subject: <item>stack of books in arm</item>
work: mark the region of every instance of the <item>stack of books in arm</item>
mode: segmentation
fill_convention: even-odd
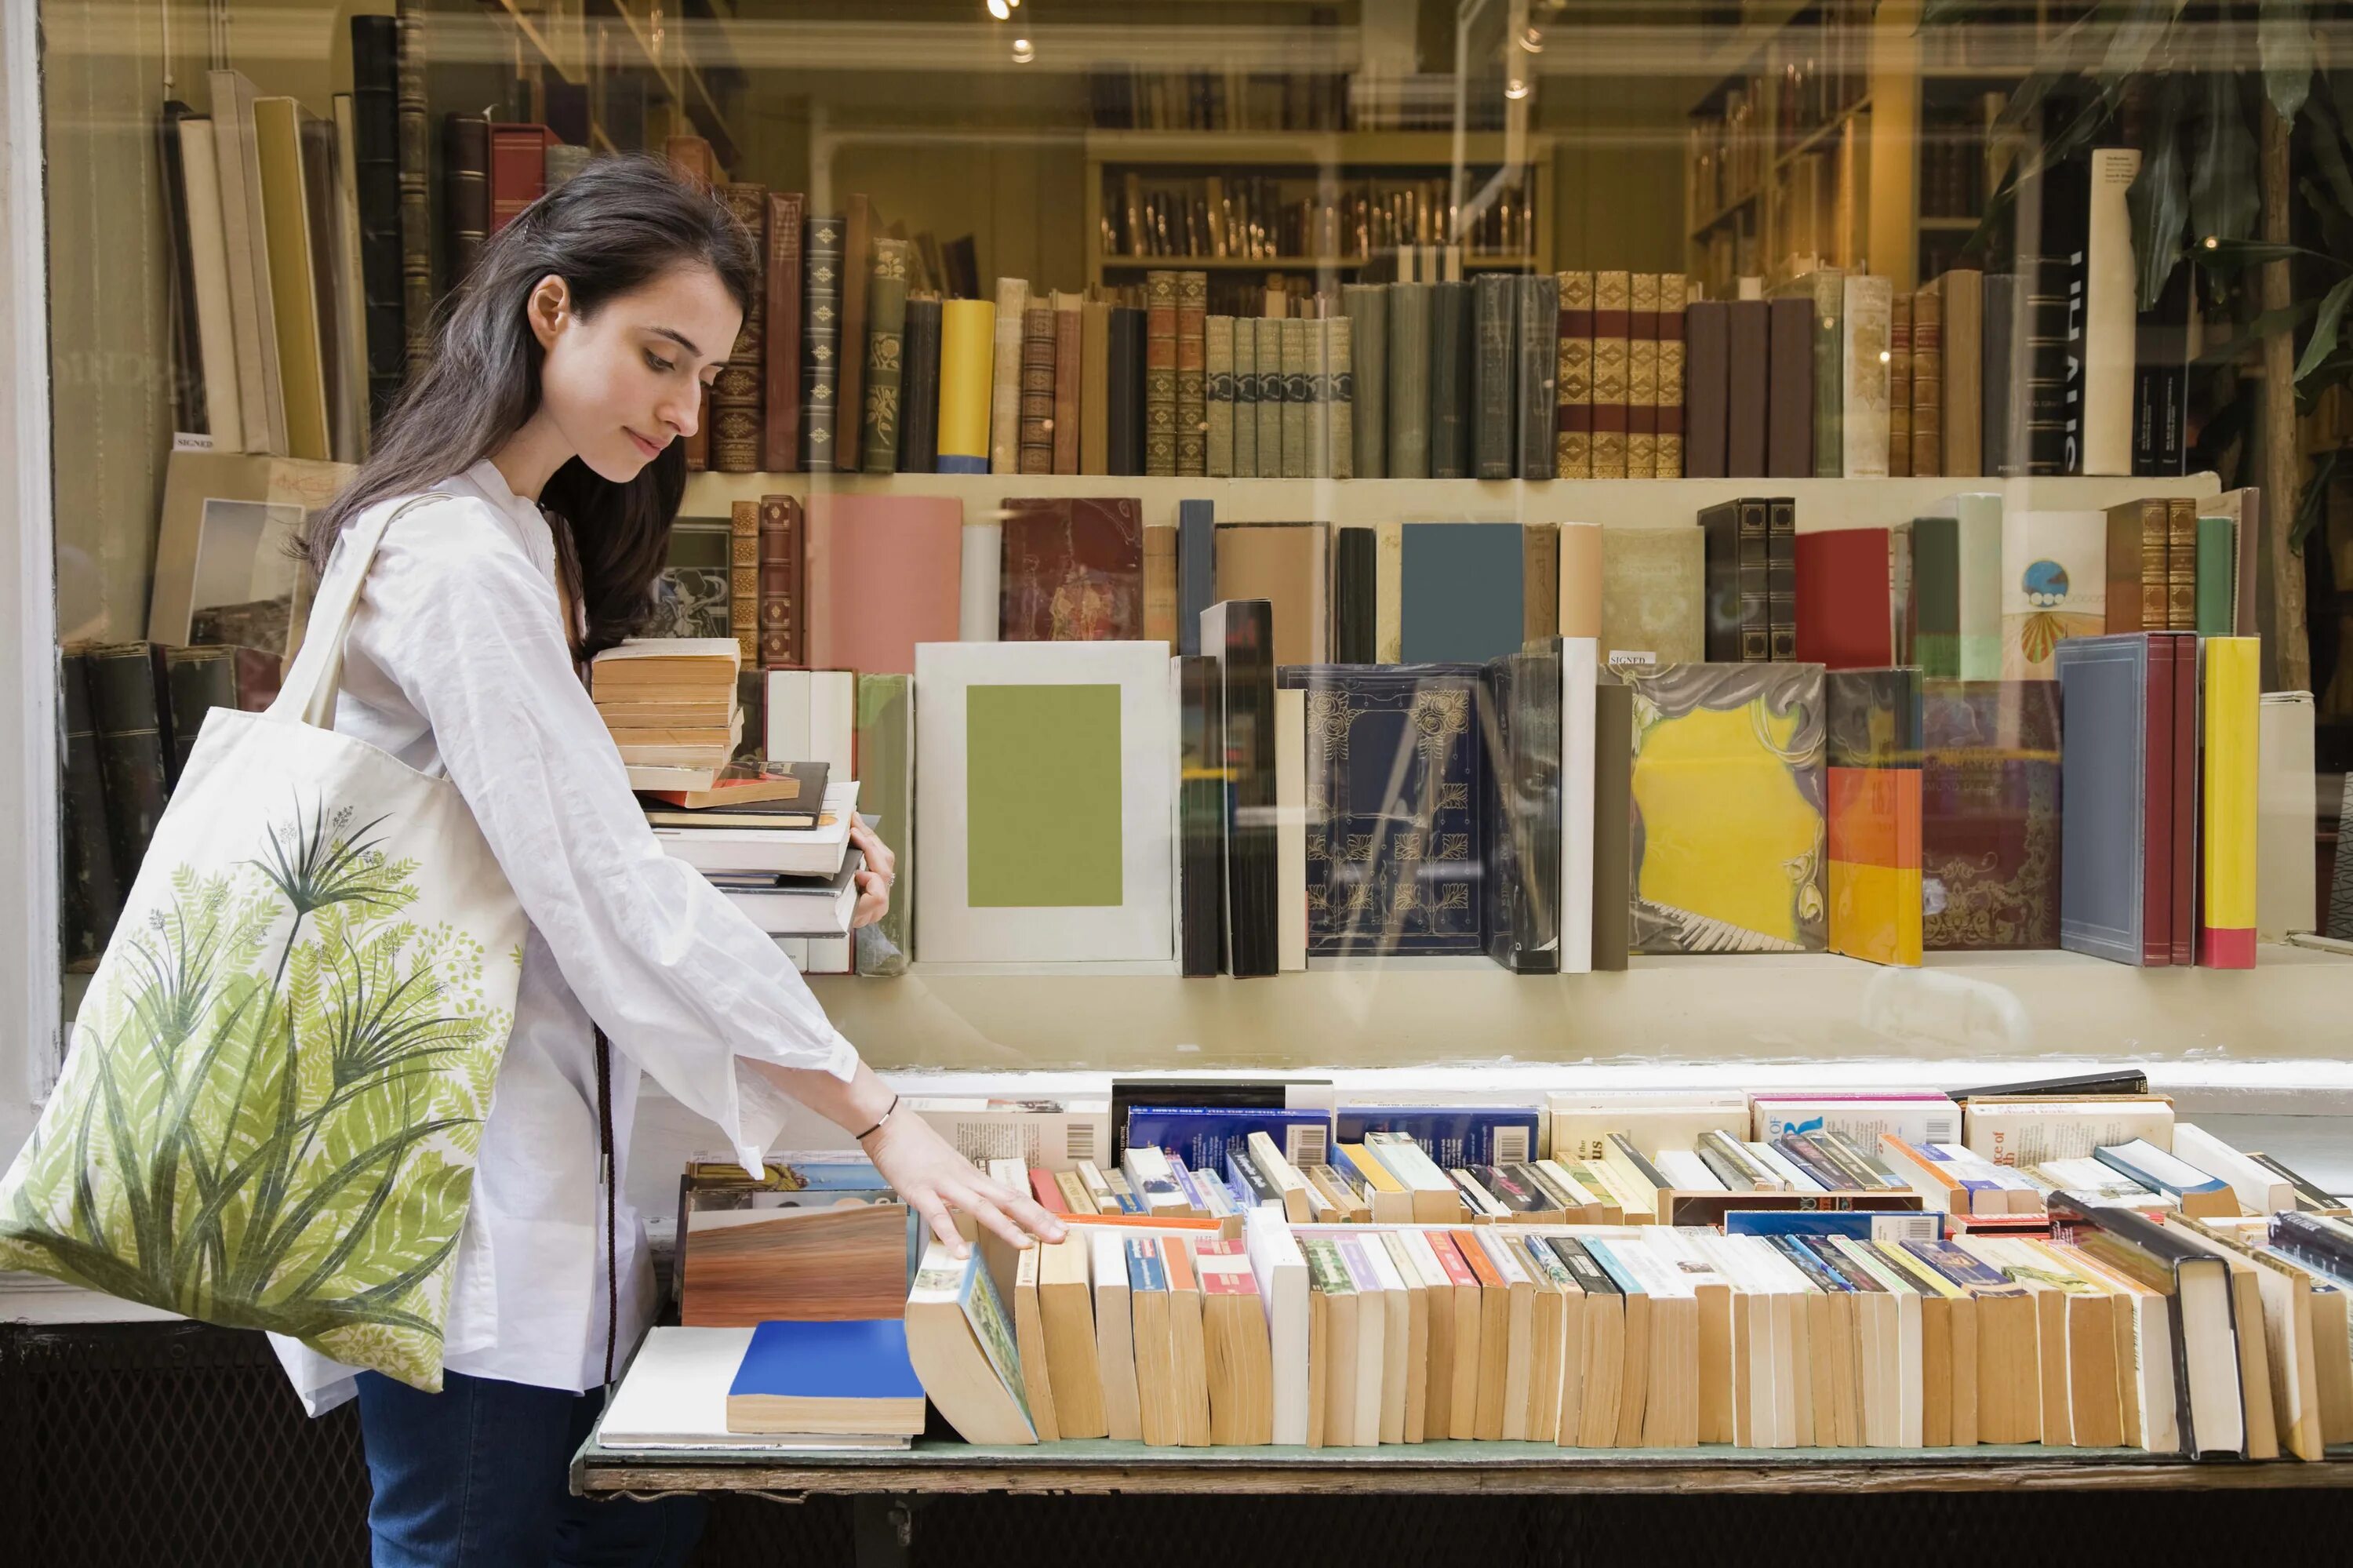
[[[723,638],[646,638],[630,640],[596,655],[591,665],[590,691],[598,711],[609,728],[636,789],[707,789],[728,763],[742,737],[743,716],[735,697],[741,654],[733,640]]]
[[[850,970],[850,919],[858,898],[854,874],[863,866],[862,855],[849,847],[849,833],[859,794],[856,780],[833,781],[827,764],[747,760],[726,767],[702,788],[639,791],[649,824],[666,852],[699,869],[807,973],[843,973]]]

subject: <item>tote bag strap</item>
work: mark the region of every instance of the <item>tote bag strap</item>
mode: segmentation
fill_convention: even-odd
[[[345,536],[312,603],[303,644],[267,714],[274,719],[331,728],[338,694],[345,638],[374,558],[390,525],[420,503],[452,498],[444,493],[426,493],[381,509]]]

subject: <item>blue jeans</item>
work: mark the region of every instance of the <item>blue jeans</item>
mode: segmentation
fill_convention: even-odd
[[[441,1394],[427,1394],[375,1372],[358,1378],[358,1407],[373,1494],[368,1514],[374,1568],[676,1568],[686,1562],[702,1531],[705,1509],[701,1499],[668,1499],[651,1502],[589,1499],[570,1495],[568,1466],[604,1403],[602,1390],[581,1394],[448,1372]]]

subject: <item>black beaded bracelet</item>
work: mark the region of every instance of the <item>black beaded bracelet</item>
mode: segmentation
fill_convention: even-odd
[[[882,1128],[898,1107],[900,1103],[900,1097],[895,1093],[892,1104],[876,1122],[867,1129],[856,1135],[856,1141],[860,1143]]]

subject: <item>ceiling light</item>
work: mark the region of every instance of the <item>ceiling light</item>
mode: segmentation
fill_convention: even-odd
[[[1002,21],[1009,20],[1011,13],[1011,6],[1008,0],[987,0],[987,8],[990,16],[996,20]]]
[[[1544,47],[1544,36],[1540,26],[1531,24],[1525,27],[1519,41],[1521,48],[1527,53],[1542,53]]]
[[[1016,63],[1029,63],[1035,58],[1035,50],[1031,41],[1026,38],[1016,38],[1012,45],[1012,57]]]
[[[1515,101],[1525,100],[1529,94],[1530,89],[1529,84],[1525,79],[1514,78],[1507,80],[1504,89],[1504,95],[1507,100]]]

